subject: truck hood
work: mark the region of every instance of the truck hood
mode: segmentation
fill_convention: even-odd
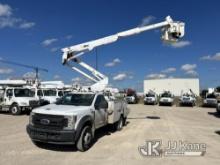
[[[29,101],[38,101],[38,99],[34,97],[15,97],[15,99],[14,97],[12,101],[16,102],[21,106],[28,106],[29,105]]]
[[[50,104],[48,105],[34,109],[32,112],[42,114],[59,115],[75,115],[83,113],[86,111],[90,110],[90,107],[88,106],[80,106],[66,105],[62,105]]]

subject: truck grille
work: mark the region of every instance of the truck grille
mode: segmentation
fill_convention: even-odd
[[[38,107],[39,105],[39,101],[35,100],[30,100],[29,103],[30,107]]]
[[[32,121],[34,125],[34,127],[38,128],[49,129],[57,130],[61,130],[65,127],[66,127],[68,123],[68,119],[64,118],[64,116],[56,115],[50,115],[40,114],[37,114],[33,115]]]

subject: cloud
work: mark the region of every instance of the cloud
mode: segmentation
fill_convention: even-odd
[[[10,68],[0,68],[0,74],[9,74],[13,72],[14,70]]]
[[[122,61],[118,58],[114,58],[116,59],[112,59],[114,60],[105,64],[105,67],[112,67],[116,65]]]
[[[55,42],[59,41],[58,40],[57,38],[52,38],[44,40],[41,44],[44,46],[48,46],[54,43]]]
[[[18,18],[8,17],[0,17],[0,28],[3,28],[10,27],[10,28],[18,26],[16,25],[19,24],[22,20]]]
[[[186,74],[190,76],[194,76],[192,77],[198,76],[198,73],[194,70],[188,70],[190,71],[186,71],[185,75]]]
[[[169,68],[168,68],[164,70],[160,71],[163,73],[172,73],[176,71],[176,68],[172,67],[171,67]]]
[[[65,35],[65,39],[69,40],[70,39],[74,36],[70,35],[67,35],[66,37]]]
[[[117,75],[113,77],[113,80],[117,81],[121,81],[126,79],[128,76],[126,73],[119,73],[121,74],[117,74]]]
[[[188,71],[193,70],[197,68],[197,65],[195,64],[185,64],[181,66],[181,70],[186,71]]]
[[[160,74],[156,73],[152,73],[154,74],[150,74],[146,76],[146,78],[151,79],[162,79],[167,77],[167,75],[166,74],[162,74],[158,73]]]
[[[35,79],[36,77],[36,73],[34,72],[28,72],[24,74],[23,77],[24,78],[31,79]]]
[[[50,49],[51,52],[55,52],[59,50],[61,48],[57,47],[54,47]]]
[[[12,10],[10,6],[6,4],[1,4],[0,2],[0,16],[8,16],[12,15]]]
[[[60,75],[54,75],[53,79],[60,79],[61,78]]]
[[[143,18],[141,24],[139,26],[141,27],[147,25],[152,22],[152,21],[156,19],[155,17],[150,15],[151,16],[147,16]]]
[[[35,24],[34,22],[24,22],[20,24],[19,28],[22,29],[28,29],[36,25]]]
[[[73,82],[74,85],[76,85],[88,86],[92,85],[92,81],[86,78],[76,77],[74,79],[73,77],[71,81]]]
[[[174,48],[181,48],[191,45],[191,42],[189,41],[181,41],[173,43],[170,45]]]
[[[74,82],[80,82],[82,79],[79,77],[75,77],[74,79],[73,77],[71,81]]]
[[[6,4],[1,4],[0,2],[0,28],[6,28],[8,27],[13,28],[11,27],[22,29],[27,29],[32,27],[36,25],[35,24],[34,22],[29,22],[21,18],[18,18],[14,16],[12,11],[13,11],[11,7],[10,6]]]
[[[217,53],[213,55],[209,55],[201,57],[200,59],[203,60],[218,61],[220,61],[220,52]]]

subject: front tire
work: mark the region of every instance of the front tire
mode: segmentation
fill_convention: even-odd
[[[93,138],[92,130],[91,126],[85,126],[82,130],[82,131],[76,145],[77,149],[82,152],[86,151],[92,146]]]
[[[123,126],[123,120],[122,115],[119,120],[114,124],[114,129],[115,131],[119,131],[122,130]]]
[[[13,104],[10,108],[10,111],[12,115],[20,115],[21,113],[21,109],[17,104]]]

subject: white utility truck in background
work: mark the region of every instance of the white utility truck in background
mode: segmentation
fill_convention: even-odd
[[[29,112],[34,108],[38,106],[39,106],[39,99],[35,97],[34,93],[29,86],[28,87],[26,81],[20,80],[0,80],[0,111],[8,111],[13,115],[19,115],[23,112],[21,111],[27,111]]]
[[[64,95],[64,88],[65,86],[63,82],[61,81],[43,81],[45,82],[40,82],[40,84],[38,88],[37,95],[43,100],[49,104],[52,103],[54,103],[60,98]]]
[[[186,92],[182,93],[182,94],[179,100],[179,105],[181,106],[188,105],[192,106],[192,107],[196,105],[196,96],[194,92],[190,89],[188,92]]]
[[[203,101],[203,106],[208,107],[216,107],[218,103],[217,96],[216,97],[215,93],[207,93],[206,97]]]
[[[169,91],[164,91],[160,96],[159,105],[168,105],[172,106],[174,103],[174,95]]]
[[[73,92],[66,95],[59,100],[54,104],[47,105],[33,110],[30,116],[30,122],[27,126],[27,131],[31,139],[35,142],[57,143],[76,144],[78,150],[83,151],[88,150],[92,144],[93,139],[95,135],[95,130],[101,127],[106,126],[109,124],[113,124],[119,131],[125,123],[129,111],[124,98],[116,98],[117,94],[112,92],[114,90],[108,87],[108,77],[98,71],[81,60],[80,58],[83,54],[92,50],[97,47],[115,42],[121,38],[141,33],[142,32],[159,28],[162,28],[163,36],[162,34],[162,39],[166,41],[175,41],[184,36],[184,23],[180,22],[175,22],[168,16],[163,22],[132,29],[99,39],[62,49],[63,53],[62,60],[63,65],[65,65],[78,72],[95,83],[88,87],[83,87],[77,92]],[[91,73],[87,73],[74,65],[72,63],[80,66]]]
[[[158,102],[158,97],[156,93],[153,91],[151,90],[147,93],[146,94],[144,98],[144,104],[147,104],[145,105],[150,104],[156,105]]]
[[[137,104],[139,100],[139,99],[135,90],[129,88],[129,89],[126,90],[126,95],[125,99],[128,104]]]

